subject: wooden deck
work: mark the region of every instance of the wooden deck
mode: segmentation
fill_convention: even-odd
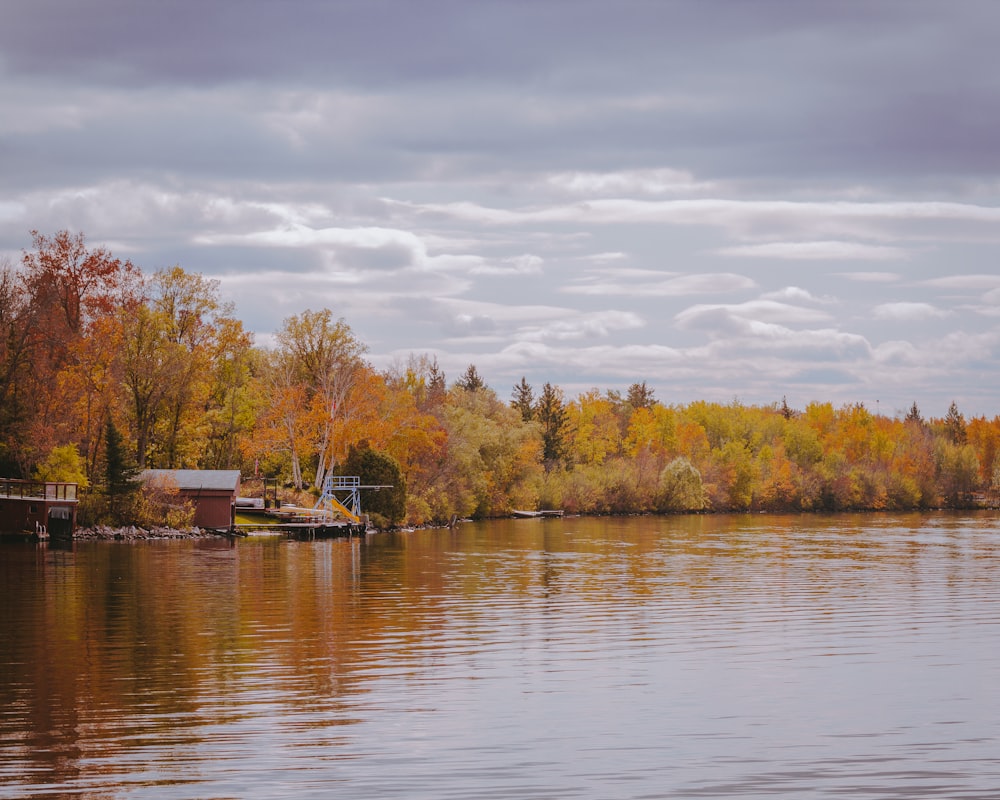
[[[327,513],[317,513],[312,509],[285,506],[279,509],[237,509],[234,523],[230,529],[233,534],[247,536],[255,533],[274,534],[285,534],[299,538],[324,538],[345,537],[364,534],[367,526],[364,521],[358,522],[339,519]]]

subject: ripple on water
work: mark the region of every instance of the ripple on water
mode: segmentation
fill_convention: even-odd
[[[79,796],[152,797],[552,798],[733,797],[971,798],[1000,796],[1000,762],[996,760],[1000,694],[998,525],[987,515],[878,517],[576,519],[490,523],[349,542],[243,541],[209,554],[181,541],[164,547],[88,545],[59,560],[11,549],[8,565],[22,559],[16,587],[4,600],[9,624],[0,643],[0,785],[10,798]]]

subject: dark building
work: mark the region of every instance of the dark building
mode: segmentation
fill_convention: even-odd
[[[235,501],[240,489],[240,470],[149,469],[142,472],[140,478],[144,484],[161,486],[170,489],[176,489],[179,499],[192,501],[195,508],[194,526],[205,528],[229,528],[233,521]]]
[[[44,535],[60,538],[71,538],[76,527],[77,501],[77,483],[29,481],[0,478],[0,533]]]

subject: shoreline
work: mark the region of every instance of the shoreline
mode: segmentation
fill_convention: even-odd
[[[134,525],[118,527],[100,525],[89,527],[78,527],[72,535],[72,541],[131,541],[229,538],[240,535],[219,530],[194,527],[179,529],[162,526],[147,528]],[[984,512],[1000,510],[991,506],[972,506],[964,508],[934,508],[899,510],[860,510],[836,512],[798,511],[784,511],[682,512],[672,512],[657,514],[566,514],[565,518],[580,517],[689,516],[736,514],[751,514],[757,516],[813,515],[822,516],[833,514],[856,514],[957,513]],[[457,519],[450,523],[399,527],[385,530],[372,528],[369,533],[408,532],[424,529],[451,529],[461,522],[474,522],[470,519]],[[495,517],[487,519],[518,519],[512,517]]]
[[[115,527],[99,525],[93,527],[77,528],[72,535],[72,541],[130,541],[180,539],[201,539],[226,537],[227,534],[195,527],[182,529],[177,529],[166,527],[143,528],[135,525],[119,527]]]

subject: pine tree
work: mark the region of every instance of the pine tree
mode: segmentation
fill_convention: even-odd
[[[131,455],[125,446],[121,436],[112,419],[108,418],[105,433],[105,489],[112,518],[120,522],[138,489],[138,470]]]
[[[651,408],[655,402],[654,394],[654,390],[648,387],[645,381],[641,383],[634,383],[630,385],[627,395],[627,402],[633,410],[641,408]]]
[[[944,422],[945,432],[952,443],[958,445],[965,444],[967,439],[965,427],[965,421],[963,416],[959,411],[956,403],[953,401],[950,406]]]
[[[780,411],[784,419],[789,420],[795,416],[795,412],[788,404],[786,396],[783,396]]]
[[[428,369],[428,392],[429,398],[439,400],[442,398],[446,390],[446,380],[444,372],[440,368],[435,356]]]
[[[470,364],[464,373],[456,382],[456,386],[470,392],[476,391],[485,387],[485,383],[474,364]]]
[[[548,383],[544,383],[542,394],[537,403],[535,409],[535,418],[542,424],[543,448],[543,457],[547,466],[551,466],[565,457],[565,446],[562,429],[567,417],[562,391]]]
[[[511,402],[511,406],[521,412],[522,420],[526,422],[534,419],[534,400],[532,387],[527,382],[523,375],[520,382],[513,387],[513,393]]]

